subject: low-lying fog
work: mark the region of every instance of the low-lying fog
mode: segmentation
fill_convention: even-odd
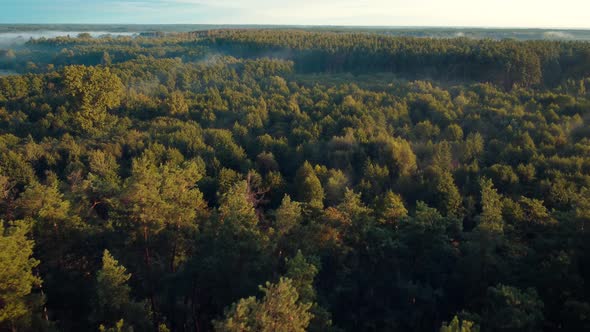
[[[254,28],[258,26],[224,26],[202,25],[164,25],[128,26],[124,25],[104,26],[76,26],[60,25],[36,26],[32,27],[28,26],[23,27],[0,24],[0,49],[15,48],[22,45],[31,39],[46,38],[54,38],[60,36],[76,36],[82,33],[89,33],[93,38],[107,35],[116,36],[134,36],[144,31],[181,32],[223,28]],[[346,27],[320,27],[316,28],[308,27],[312,30],[317,29],[321,30],[325,29],[339,31],[371,31],[388,35],[439,38],[454,38],[459,37],[479,39],[485,39],[489,38],[499,40],[505,39],[528,40],[581,40],[590,41],[590,30],[556,30],[534,29],[507,29],[429,28]],[[305,28],[294,26],[269,26],[265,28]]]
[[[13,75],[17,75],[17,73],[15,71],[7,70],[0,69],[0,77],[4,76]]]
[[[98,37],[107,35],[118,36],[132,36],[138,34],[134,32],[118,32],[96,31],[24,31],[22,32],[0,32],[0,48],[7,48],[22,45],[31,39],[46,38],[53,38],[61,36],[76,36],[81,33],[87,33],[94,37]]]

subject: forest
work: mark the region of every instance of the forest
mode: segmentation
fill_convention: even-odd
[[[590,331],[590,195],[590,43],[581,41],[532,41],[394,36],[360,31],[310,31],[286,29],[219,29],[203,31],[96,37],[84,32],[76,36],[32,39],[22,46],[0,50],[0,114],[0,331],[202,332],[401,331],[471,332],[476,331]]]

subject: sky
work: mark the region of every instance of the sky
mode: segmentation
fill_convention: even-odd
[[[438,26],[485,27],[590,28],[590,0],[404,0],[0,0],[0,23],[80,23],[97,24],[104,23],[147,24],[270,24],[299,25],[349,25],[372,26]]]

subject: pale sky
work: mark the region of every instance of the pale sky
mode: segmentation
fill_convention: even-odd
[[[311,25],[421,26],[527,27],[560,28],[590,28],[590,0],[389,0],[118,0],[0,0],[0,23],[96,23],[189,24],[266,24]]]

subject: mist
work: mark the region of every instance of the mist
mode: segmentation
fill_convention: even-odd
[[[134,32],[119,32],[97,31],[55,31],[48,30],[44,31],[33,31],[11,32],[0,32],[0,48],[8,48],[21,46],[32,39],[47,38],[53,38],[63,36],[70,36],[74,37],[81,33],[87,33],[96,38],[109,35],[112,36],[133,36],[138,34]]]
[[[5,76],[14,75],[18,74],[15,71],[0,69],[0,77]]]
[[[543,34],[545,39],[575,39],[575,37],[573,34],[562,31],[548,31]]]

